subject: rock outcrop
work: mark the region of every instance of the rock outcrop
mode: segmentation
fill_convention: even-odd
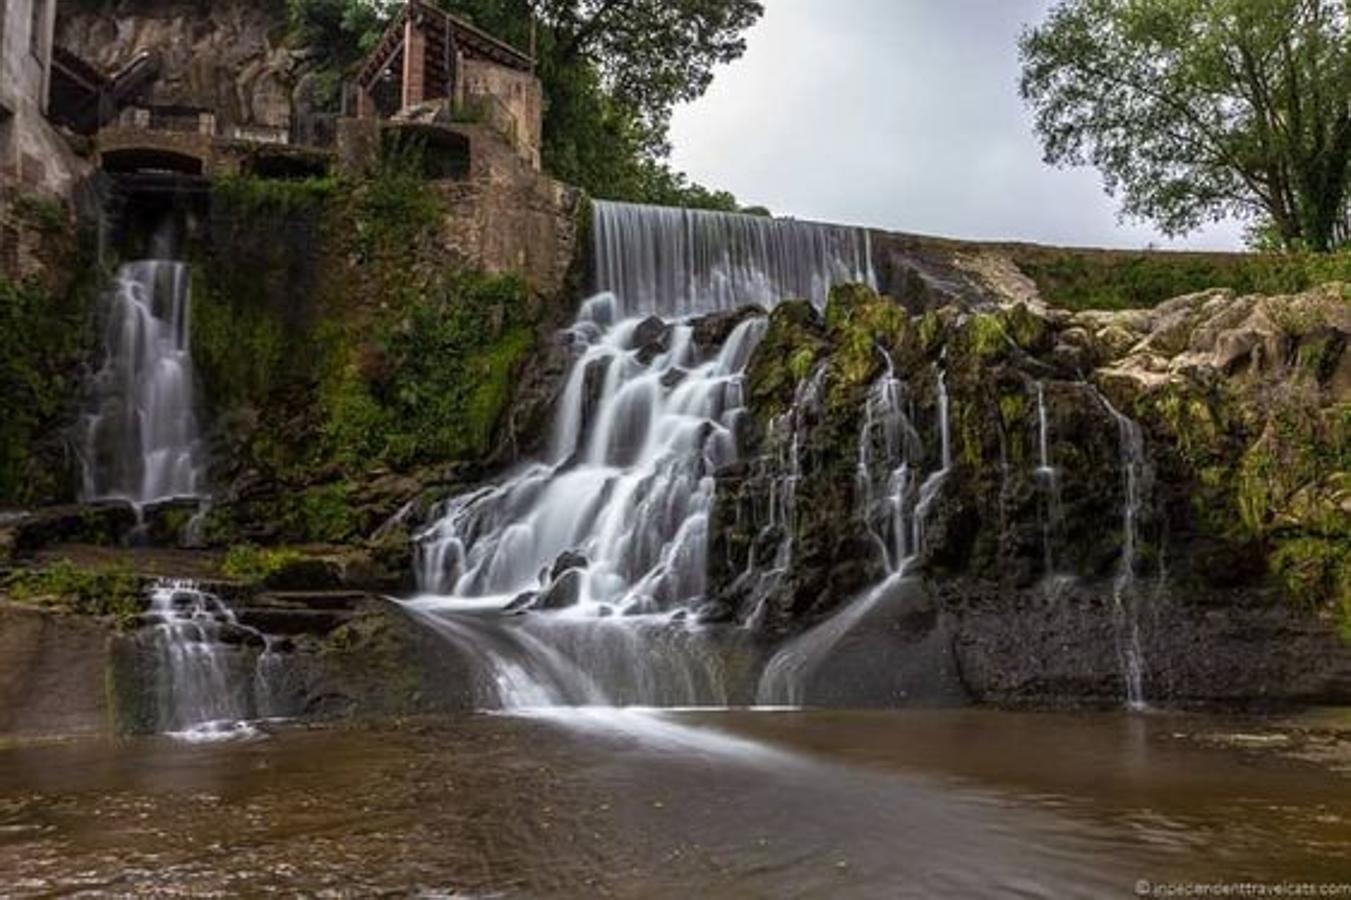
[[[1030,284],[990,259],[941,263],[898,256],[890,280],[908,293],[904,306],[859,287],[836,288],[822,317],[805,302],[778,305],[747,376],[754,422],[745,463],[720,473],[712,532],[711,611],[715,618],[755,619],[770,636],[796,633],[830,617],[897,563],[886,549],[896,505],[883,491],[909,490],[905,571],[923,577],[937,603],[931,626],[953,649],[949,688],[992,702],[1116,701],[1125,695],[1123,654],[1143,658],[1145,696],[1159,700],[1345,700],[1351,683],[1351,623],[1351,357],[1351,305],[1341,284],[1289,296],[1237,297],[1223,290],[1182,297],[1148,310],[1072,313],[1044,305]],[[890,370],[897,380],[902,447],[881,468],[897,467],[885,488],[859,449],[863,439],[878,453],[872,391]],[[919,498],[920,481],[933,486],[930,500]]]

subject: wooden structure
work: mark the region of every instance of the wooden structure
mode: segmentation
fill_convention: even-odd
[[[123,106],[142,93],[159,74],[161,61],[157,51],[142,51],[120,70],[111,76],[107,76],[75,54],[61,47],[53,47],[51,61],[50,92],[48,115],[51,120],[81,134],[93,134],[114,120]]]
[[[464,61],[477,59],[510,69],[533,74],[534,59],[462,19],[422,0],[408,0],[386,31],[356,77],[357,117],[369,117],[409,107],[431,100],[458,100],[461,89]],[[378,103],[380,96],[390,96],[389,104]],[[397,94],[391,89],[395,78],[399,78]],[[380,106],[395,106],[394,110],[384,109]]]

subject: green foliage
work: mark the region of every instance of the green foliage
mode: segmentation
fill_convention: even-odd
[[[239,175],[227,175],[216,178],[212,185],[213,200],[226,205],[240,215],[256,215],[275,214],[285,216],[297,213],[318,212],[337,192],[339,185],[338,178],[330,176],[299,179],[273,179]]]
[[[1066,251],[1029,247],[1014,254],[1014,263],[1038,285],[1039,292],[1049,302],[1068,309],[1118,309],[1151,307],[1169,298],[1216,288],[1230,288],[1240,294],[1257,293],[1272,295],[1293,293],[1333,281],[1351,281],[1351,250],[1328,254],[1299,253],[1263,254],[1146,253]]]
[[[286,5],[296,42],[318,51],[327,67],[337,73],[343,73],[358,62],[366,52],[373,48],[382,33],[391,11],[398,6],[397,0],[287,0]]]
[[[250,544],[241,544],[230,547],[221,565],[221,573],[227,577],[252,582],[260,582],[272,575],[306,558],[304,554],[290,548],[265,548]]]
[[[5,592],[16,601],[42,605],[84,615],[116,617],[120,626],[126,627],[134,623],[144,607],[144,599],[139,579],[123,564],[100,569],[84,569],[67,560],[63,559],[43,568],[23,569],[9,576],[4,585]]]
[[[406,318],[383,334],[380,341],[390,377],[375,384],[379,398],[393,421],[385,449],[395,463],[486,456],[491,450],[491,438],[508,401],[512,377],[534,342],[534,332],[528,323],[528,290],[519,275],[488,276],[461,273],[439,290],[420,297],[406,310]]]
[[[14,211],[17,216],[41,231],[50,233],[63,231],[70,226],[70,215],[64,203],[58,200],[38,194],[20,193],[14,198]]]
[[[358,250],[363,260],[381,259],[392,265],[405,265],[415,253],[423,237],[438,224],[444,213],[444,205],[437,194],[430,190],[422,174],[423,145],[415,140],[393,143],[384,149],[376,173],[356,186],[353,206]]]
[[[1047,161],[1059,165],[1094,165],[1102,172],[1109,192],[1122,194],[1124,214],[1153,221],[1167,234],[1183,234],[1209,221],[1229,217],[1268,222],[1285,247],[1323,251],[1348,237],[1347,207],[1351,152],[1351,47],[1348,43],[1347,6],[1340,0],[1061,0],[1041,27],[1025,32],[1020,43],[1023,62],[1022,94],[1034,110]]]
[[[307,541],[337,543],[353,536],[358,524],[350,502],[352,484],[345,482],[337,482],[309,488],[287,499],[280,511],[281,526],[289,533],[297,535]]]
[[[16,283],[0,278],[0,501],[16,503],[59,499],[63,493],[62,473],[42,461],[36,451],[40,442],[59,437],[59,429],[71,419],[73,404],[80,393],[80,370],[92,351],[95,290],[91,273],[86,273],[68,290],[56,295],[35,282]]]

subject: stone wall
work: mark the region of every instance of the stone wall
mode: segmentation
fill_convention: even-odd
[[[288,128],[296,117],[314,110],[319,83],[305,53],[285,45],[285,5],[245,0],[214,0],[209,6],[187,0],[134,0],[95,7],[62,8],[55,41],[107,73],[118,70],[144,50],[157,50],[161,55],[161,71],[145,99],[150,105],[198,107],[214,110],[222,127],[242,125]]]
[[[46,104],[51,46],[51,30],[55,15],[55,4],[50,0],[7,0],[0,25],[0,194],[16,190],[54,195],[67,193],[81,173],[82,166],[61,137],[49,126],[44,117]],[[35,3],[46,3],[37,8],[37,21],[42,29],[35,41],[32,30]],[[8,198],[0,195],[0,206],[6,205]]]
[[[495,64],[486,60],[466,59],[461,70],[463,81],[462,88],[465,101],[471,103],[477,98],[491,98],[499,101],[507,115],[499,123],[496,116],[491,118],[493,124],[509,132],[509,138],[522,156],[537,170],[540,166],[540,160],[543,101],[542,88],[538,79],[532,74]]]

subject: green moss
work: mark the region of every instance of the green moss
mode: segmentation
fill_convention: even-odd
[[[260,582],[279,571],[305,558],[304,554],[289,548],[264,548],[251,544],[234,545],[228,550],[221,566],[221,573],[227,577],[253,582]]]
[[[918,318],[915,324],[917,341],[922,352],[929,354],[935,349],[942,333],[942,321],[936,310],[931,310]]]
[[[1280,542],[1271,556],[1272,569],[1281,579],[1293,599],[1311,608],[1318,608],[1330,602],[1340,615],[1343,628],[1351,622],[1351,549],[1345,541],[1314,537],[1299,537]]]
[[[1019,303],[999,313],[1004,333],[1018,346],[1025,350],[1035,352],[1048,346],[1050,335],[1048,324],[1044,319],[1036,315],[1023,303]]]
[[[966,323],[965,335],[970,352],[979,360],[988,361],[1001,356],[1007,348],[1008,342],[1000,317],[995,314],[975,314]]]
[[[903,308],[889,299],[878,295],[864,284],[843,284],[831,288],[825,314],[826,333],[832,344],[830,363],[830,398],[832,403],[846,402],[856,389],[872,381],[880,371],[881,363],[878,348],[885,348],[894,353],[905,337],[909,321]]]
[[[84,569],[64,559],[42,568],[26,569],[10,575],[4,585],[6,593],[14,600],[85,615],[116,617],[119,627],[128,627],[134,624],[144,607],[144,599],[139,579],[123,564],[100,569]]]
[[[777,305],[771,313],[765,335],[752,357],[747,368],[747,383],[749,391],[749,404],[762,426],[789,406],[798,383],[809,375],[827,349],[819,316],[810,302],[803,300],[786,300]]]

